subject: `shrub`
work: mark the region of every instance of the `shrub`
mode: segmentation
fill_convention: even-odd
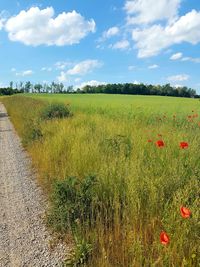
[[[43,136],[42,130],[39,121],[33,119],[29,119],[29,120],[24,122],[24,126],[22,142],[25,146],[37,140],[42,138]]]
[[[41,118],[45,120],[53,119],[55,118],[59,118],[70,117],[72,114],[69,108],[69,107],[62,103],[54,103],[47,105],[41,112]]]
[[[77,223],[89,220],[92,215],[92,201],[95,195],[96,179],[94,176],[89,176],[82,179],[75,177],[69,177],[61,181],[56,181],[54,185],[52,196],[52,207],[48,216],[48,224],[53,227],[57,230],[61,232],[67,232],[68,228],[75,229]]]

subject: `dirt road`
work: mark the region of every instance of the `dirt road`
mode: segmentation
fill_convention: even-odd
[[[52,251],[49,246],[51,238],[44,226],[43,219],[46,206],[46,202],[39,188],[36,183],[35,178],[31,172],[30,163],[26,153],[23,149],[10,121],[6,113],[4,106],[0,103],[0,267],[41,267],[46,266],[50,267],[57,266],[62,266],[62,262],[63,260],[69,252],[69,248],[62,244],[60,244]]]

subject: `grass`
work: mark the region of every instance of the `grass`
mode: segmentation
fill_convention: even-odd
[[[199,192],[200,163],[199,159],[200,141],[200,119],[196,114],[200,115],[200,102],[196,99],[190,99],[166,97],[103,95],[33,95],[29,96],[14,96],[1,99],[10,114],[12,120],[33,160],[34,166],[38,169],[40,182],[46,192],[51,196],[51,207],[49,218],[51,226],[61,232],[63,236],[70,230],[78,241],[76,257],[77,267],[87,259],[87,266],[94,267],[181,266],[198,266],[199,224]],[[64,119],[56,119],[48,121],[40,120],[41,111],[48,103],[56,101],[69,104],[74,116]],[[192,216],[186,220],[180,216],[180,206],[186,206],[191,210]],[[166,246],[162,245],[159,239],[160,234],[164,229],[170,237],[170,243]],[[188,149],[180,149],[179,144],[182,140],[189,143]],[[166,146],[159,148],[154,144],[158,140],[163,140]],[[31,127],[41,134],[33,137],[29,135]],[[81,255],[81,260],[77,259],[77,255]]]

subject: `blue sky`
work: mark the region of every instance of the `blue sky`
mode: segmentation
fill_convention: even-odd
[[[121,83],[125,82],[161,84],[170,83],[175,86],[184,85],[194,88],[200,94],[200,2],[196,0],[98,0],[64,0],[60,1],[54,0],[30,1],[24,0],[0,1],[0,85],[8,85],[10,81],[52,82],[53,81],[62,82],[66,85],[82,86],[86,84],[115,83]]]

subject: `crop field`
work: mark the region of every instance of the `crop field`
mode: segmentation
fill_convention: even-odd
[[[50,208],[47,212],[47,225],[65,239],[71,234],[75,244],[74,255],[70,262],[71,266],[108,267],[173,266],[198,266],[200,230],[199,220],[200,168],[200,101],[196,99],[150,96],[141,96],[90,94],[63,95],[51,94],[26,94],[28,95],[5,97],[1,99],[5,106],[18,133],[22,139],[23,144],[32,158],[33,166],[38,171],[38,181],[49,198],[50,202]],[[55,103],[59,105],[64,104],[70,112],[67,117],[52,119],[44,119],[44,110]]]

